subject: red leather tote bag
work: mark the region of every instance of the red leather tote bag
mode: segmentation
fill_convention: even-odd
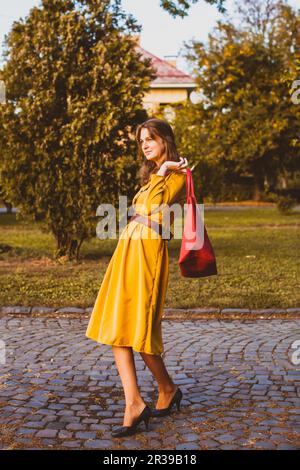
[[[195,196],[194,187],[191,171],[191,170],[187,168],[186,175],[187,210],[184,221],[184,226],[182,239],[179,259],[178,261],[182,276],[192,278],[205,277],[217,274],[216,258],[207,234]]]

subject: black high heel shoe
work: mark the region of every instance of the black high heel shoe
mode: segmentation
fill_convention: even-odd
[[[134,434],[137,431],[137,427],[140,422],[143,421],[145,422],[146,429],[148,429],[148,426],[149,420],[152,414],[150,407],[147,404],[140,415],[136,418],[131,426],[124,426],[118,427],[115,429],[113,429],[111,433],[112,437],[122,437]]]
[[[177,409],[179,412],[180,408],[180,403],[183,396],[183,395],[179,387],[178,387],[168,407],[161,409],[153,409],[152,412],[152,416],[154,417],[158,417],[165,416],[169,414],[174,403],[175,404],[176,402]]]

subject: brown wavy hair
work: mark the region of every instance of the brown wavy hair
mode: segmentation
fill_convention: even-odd
[[[141,130],[144,128],[148,129],[151,138],[156,139],[158,135],[162,140],[164,146],[163,150],[166,154],[166,160],[170,161],[179,161],[180,155],[176,147],[175,138],[172,128],[168,122],[164,120],[155,118],[152,118],[138,125],[135,136],[138,146],[138,159],[143,161],[142,165],[138,173],[139,181],[141,186],[147,184],[150,178],[151,174],[155,174],[159,169],[155,162],[147,160],[143,153],[140,138]]]

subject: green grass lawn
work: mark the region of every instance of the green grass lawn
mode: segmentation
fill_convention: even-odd
[[[252,208],[240,210],[234,208],[229,211],[210,210],[205,212],[205,224],[217,258],[218,275],[200,279],[189,279],[181,276],[178,263],[180,240],[169,241],[170,269],[169,283],[165,307],[185,308],[190,307],[248,308],[295,307],[300,305],[300,262],[299,258],[300,244],[299,230],[300,226],[300,213],[295,212],[290,215],[280,215],[276,208]],[[54,240],[51,234],[42,232],[38,224],[31,224],[16,220],[15,215],[0,214],[0,245],[9,245],[10,251],[0,253],[1,305],[48,306],[72,306],[85,307],[93,305],[108,263],[118,240],[100,240],[96,238],[86,242],[82,246],[80,263],[60,264],[53,260]]]

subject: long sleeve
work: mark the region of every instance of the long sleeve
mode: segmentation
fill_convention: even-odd
[[[154,174],[150,176],[150,186],[145,199],[143,202],[147,214],[151,214],[151,206],[153,206],[152,209],[164,203],[170,206],[175,203],[184,201],[186,192],[186,175],[183,173],[172,172],[167,175],[163,176]]]
[[[167,196],[168,204],[171,205],[175,203],[181,203],[186,201],[186,173],[174,173],[174,171],[166,181],[166,190],[168,194]]]

